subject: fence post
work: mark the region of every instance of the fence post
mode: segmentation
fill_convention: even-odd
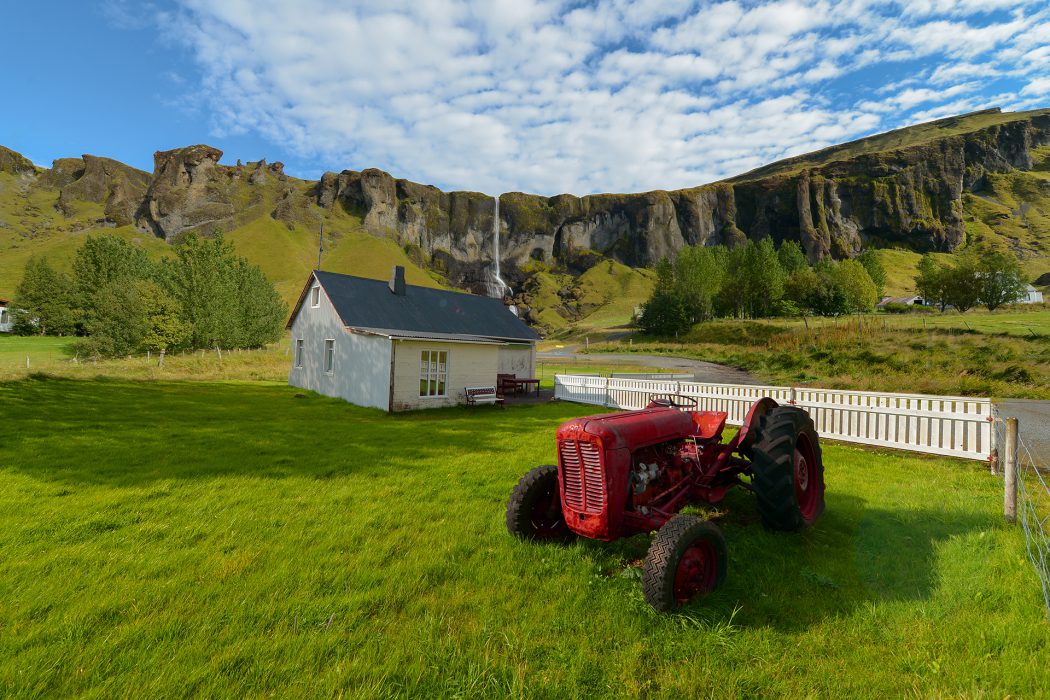
[[[1016,521],[1017,505],[1017,476],[1018,418],[1007,418],[1006,423],[1004,471],[1004,515],[1007,522],[1012,523]]]

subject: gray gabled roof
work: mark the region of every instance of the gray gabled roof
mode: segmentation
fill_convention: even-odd
[[[353,329],[407,337],[431,334],[529,342],[538,340],[539,336],[513,313],[498,299],[406,284],[405,295],[392,293],[388,282],[315,270],[314,274],[346,327]],[[305,290],[293,313],[293,319],[306,297]]]

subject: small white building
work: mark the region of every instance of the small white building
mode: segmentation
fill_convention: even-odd
[[[11,332],[13,329],[13,320],[12,315],[13,311],[10,307],[10,303],[6,300],[0,299],[0,332]]]
[[[292,312],[288,325],[292,338],[292,363],[288,384],[357,404],[392,411],[446,406],[465,403],[465,387],[496,386],[498,373],[513,374],[520,378],[535,378],[536,344],[540,337],[498,299],[405,284],[404,267],[396,266],[389,282],[327,272],[313,271]]]
[[[1039,304],[1043,303],[1043,292],[1039,290],[1031,284],[1026,285],[1025,295],[1021,301],[1021,303],[1030,304]]]
[[[898,305],[916,305],[920,306],[924,305],[924,301],[921,296],[913,295],[912,296],[898,297],[884,296],[876,304],[876,308],[883,308],[889,304]]]

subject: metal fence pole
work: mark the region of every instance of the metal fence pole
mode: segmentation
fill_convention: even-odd
[[[1017,510],[1017,484],[1018,418],[1007,418],[1006,423],[1004,471],[1004,514],[1006,521],[1011,523],[1016,522]]]

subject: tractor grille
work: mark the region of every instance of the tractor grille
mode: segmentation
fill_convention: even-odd
[[[601,453],[598,447],[592,443],[567,440],[560,443],[560,453],[565,501],[568,506],[577,512],[590,513],[602,513],[605,505],[605,491],[604,480],[601,464]]]

